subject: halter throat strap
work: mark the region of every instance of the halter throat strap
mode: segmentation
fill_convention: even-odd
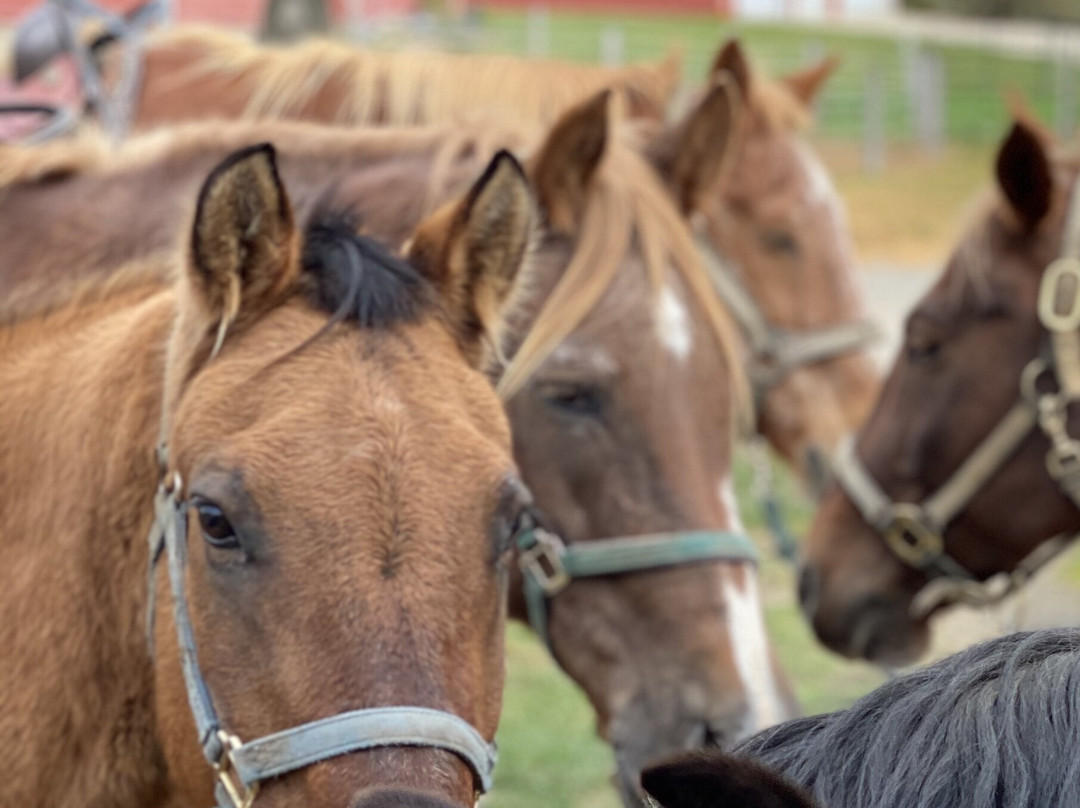
[[[549,603],[576,579],[614,576],[647,571],[700,562],[717,561],[757,563],[758,557],[755,546],[745,534],[729,531],[681,531],[605,539],[567,545],[556,535],[540,527],[533,527],[518,534],[519,564],[523,574],[523,589],[528,619],[532,628],[551,651],[552,646],[548,623]]]
[[[467,763],[474,774],[481,792],[491,789],[497,749],[460,717],[444,711],[419,707],[384,707],[350,711],[245,742],[223,728],[198,661],[195,639],[186,592],[187,530],[187,503],[181,499],[182,480],[176,471],[159,485],[154,502],[155,518],[148,537],[151,582],[157,558],[166,557],[184,684],[202,750],[217,779],[215,790],[219,808],[250,808],[261,782],[330,758],[353,752],[391,746],[435,747],[452,753]],[[153,588],[149,589],[148,615],[153,615]]]

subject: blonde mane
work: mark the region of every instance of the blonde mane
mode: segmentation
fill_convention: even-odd
[[[730,374],[736,404],[732,413],[733,419],[748,410],[750,400],[747,382],[741,367],[737,331],[727,311],[718,298],[686,220],[657,175],[638,150],[616,137],[610,138],[597,176],[592,181],[573,257],[499,381],[497,390],[505,400],[517,393],[557,347],[581,324],[612,284],[632,246],[640,249],[654,299],[658,298],[670,267],[685,285],[689,297],[701,308],[715,337]]]
[[[656,117],[662,117],[679,81],[680,68],[677,57],[671,56],[663,62],[616,68],[488,54],[453,54],[423,51],[390,51],[362,50],[334,40],[309,40],[289,47],[265,47],[239,35],[202,27],[180,27],[153,36],[147,47],[166,47],[197,54],[191,66],[168,79],[177,87],[210,74],[247,79],[251,93],[244,116],[261,119],[285,117],[311,102],[313,95],[330,85],[343,96],[332,118],[333,123],[446,124],[469,120],[509,119],[525,125],[548,125],[566,106],[611,85]]]

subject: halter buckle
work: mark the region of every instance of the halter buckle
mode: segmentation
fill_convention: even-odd
[[[1058,258],[1046,268],[1040,287],[1038,301],[1038,314],[1041,322],[1050,332],[1065,333],[1077,330],[1080,326],[1080,259],[1068,256]]]
[[[242,780],[237,771],[231,754],[243,745],[237,736],[222,730],[218,730],[217,735],[222,747],[222,754],[218,762],[212,764],[217,779],[231,803],[231,808],[250,808],[259,791],[259,783],[256,782],[249,786]]]
[[[910,503],[898,503],[893,505],[890,522],[883,533],[886,543],[895,555],[910,566],[923,570],[944,553],[944,545],[943,540],[939,533],[927,524],[922,508],[918,505]]]
[[[546,595],[553,596],[568,586],[571,580],[561,559],[567,550],[559,537],[537,526],[531,532],[535,543],[520,552],[519,565],[523,573],[530,576]]]

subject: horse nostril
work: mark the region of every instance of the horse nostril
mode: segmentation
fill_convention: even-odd
[[[798,597],[803,610],[808,616],[812,616],[816,611],[820,590],[820,576],[818,572],[809,566],[803,566],[799,572],[798,585]]]

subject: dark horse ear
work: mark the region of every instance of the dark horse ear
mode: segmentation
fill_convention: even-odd
[[[409,245],[409,258],[435,284],[466,357],[477,367],[482,361],[484,338],[496,347],[506,309],[520,283],[521,273],[536,226],[535,205],[522,168],[510,153],[501,150],[492,160],[482,175],[462,199],[447,204],[419,226]]]
[[[698,209],[703,195],[716,185],[722,173],[732,140],[734,121],[740,95],[734,81],[729,75],[721,74],[702,99],[679,124],[665,130],[648,148],[649,158],[667,182],[683,211],[688,213]]]
[[[641,783],[645,791],[664,808],[818,808],[817,803],[801,789],[762,764],[715,750],[683,755],[649,767],[642,772]]]
[[[734,79],[741,94],[744,98],[748,98],[751,87],[752,76],[749,61],[738,39],[729,39],[720,49],[715,57],[709,74],[715,78],[726,72]]]
[[[262,310],[293,284],[299,275],[298,246],[291,207],[277,170],[275,149],[269,144],[261,144],[233,153],[211,172],[200,191],[191,237],[188,273],[194,290],[208,315],[219,324],[219,341],[229,326],[245,315]]]
[[[610,90],[605,90],[567,111],[554,125],[540,149],[529,165],[529,173],[550,228],[565,234],[576,234],[584,210],[589,185],[601,161],[607,144]]]
[[[1052,171],[1047,151],[1038,133],[1029,125],[1021,121],[1016,121],[999,149],[996,161],[996,174],[998,185],[1011,209],[1028,230],[1034,229],[1048,213],[1052,205],[1054,188]]]

